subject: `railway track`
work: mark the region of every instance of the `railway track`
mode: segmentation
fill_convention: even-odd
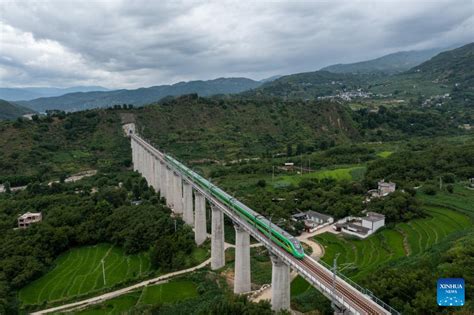
[[[271,252],[278,252],[279,257],[284,255],[293,269],[296,265],[303,270],[302,275],[306,272],[310,274],[315,279],[321,284],[313,283],[313,285],[323,286],[327,289],[333,288],[333,275],[331,271],[306,255],[303,259],[298,259],[280,247],[253,225],[247,227],[252,236],[261,241],[267,240],[267,246]],[[371,298],[353,287],[342,279],[338,277],[336,281],[335,291],[335,296],[341,299],[355,311],[360,314],[369,315],[386,315],[391,313],[375,302]],[[204,194],[209,201],[228,211],[228,215],[236,221],[240,223],[241,217],[229,209],[218,200],[200,187],[195,185],[193,182],[188,180],[194,187],[197,190]],[[161,160],[165,162],[165,155],[147,142],[136,135],[131,136],[151,153]],[[249,225],[246,221],[244,225]],[[331,295],[334,293],[327,292]],[[296,268],[296,271],[301,272]]]
[[[375,315],[382,314],[386,314],[387,312],[375,303],[368,303],[367,298],[362,298],[361,295],[363,293],[358,292],[347,286],[339,280],[337,279],[335,289],[336,287],[336,295],[340,296],[345,300],[350,302],[356,310],[357,309],[362,314]],[[314,275],[320,279],[320,281],[325,283],[327,287],[332,287],[333,278],[331,273],[326,270],[322,268],[306,257],[300,261],[301,265],[305,267],[309,271],[311,271]]]

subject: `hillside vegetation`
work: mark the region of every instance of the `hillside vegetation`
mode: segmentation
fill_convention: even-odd
[[[441,51],[441,49],[427,49],[429,50],[411,51],[403,51],[390,54],[370,60],[347,64],[336,64],[322,68],[321,70],[336,73],[352,73],[365,74],[382,72],[388,74],[393,74],[406,71],[416,66],[429,59]]]
[[[287,143],[302,143],[313,146],[317,140],[328,140],[343,141],[357,137],[358,133],[353,124],[349,111],[342,106],[335,103],[270,100],[261,100],[217,99],[199,98],[195,95],[191,95],[160,104],[140,109],[134,112],[141,133],[147,138],[166,150],[172,152],[186,161],[198,158],[217,159],[228,158],[228,159],[261,155],[285,151]]]
[[[3,120],[14,119],[28,113],[32,113],[35,112],[28,108],[14,104],[4,100],[0,99],[0,120]]]
[[[55,178],[89,169],[111,170],[130,165],[130,146],[121,129],[120,118],[116,111],[95,110],[97,111],[84,112],[67,115],[62,114],[53,116],[43,117],[38,120],[28,121],[3,122],[0,126],[1,137],[0,138],[0,182],[9,181],[12,186],[25,185],[33,181]]]
[[[55,97],[40,98],[25,102],[19,102],[40,112],[50,109],[56,109],[68,111],[74,111],[83,110],[100,107],[107,107],[116,104],[130,104],[138,106],[149,104],[158,101],[167,96],[177,96],[192,93],[196,93],[202,96],[206,96],[218,94],[237,93],[251,89],[260,85],[260,82],[245,78],[220,78],[215,80],[182,82],[171,85],[167,85],[155,86],[147,88],[141,88],[133,90],[123,90],[104,91],[71,93]]]
[[[444,52],[403,73],[392,75],[386,75],[379,71],[372,72],[363,70],[367,65],[363,63],[354,64],[355,71],[345,70],[337,71],[341,66],[335,66],[318,71],[287,75],[267,83],[252,91],[244,92],[243,95],[251,97],[262,96],[273,96],[291,99],[315,99],[321,96],[335,95],[344,91],[352,91],[360,89],[390,98],[401,98],[406,101],[420,97],[425,98],[436,95],[453,94],[451,98],[461,103],[467,103],[473,99],[474,55],[474,42],[456,49]],[[374,67],[379,62],[384,63],[383,59],[376,61],[370,61],[370,67]],[[332,73],[327,71],[335,68],[337,73]],[[391,66],[396,67],[397,62],[390,62]]]
[[[316,71],[314,72],[308,72],[283,76],[273,81],[266,83],[254,90],[242,93],[244,96],[251,97],[267,96],[274,97],[279,97],[285,99],[315,99],[320,96],[332,95],[345,89],[351,90],[367,86],[367,82],[373,77],[377,77],[377,75],[356,75],[348,73],[333,73],[326,71]]]
[[[425,96],[438,95],[447,93],[452,94],[451,97],[459,103],[471,103],[474,98],[474,42],[459,48],[443,52],[423,63],[404,73],[383,79],[373,83],[371,89],[373,92],[392,93],[399,95],[421,95]]]

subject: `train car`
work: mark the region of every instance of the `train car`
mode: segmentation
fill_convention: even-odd
[[[268,237],[274,242],[298,259],[304,258],[304,251],[299,240],[269,221],[269,220],[257,213],[216,186],[172,157],[165,155],[165,159],[187,176],[195,182],[203,189],[209,192],[213,196],[226,205],[237,212],[239,216],[256,227],[259,231]]]

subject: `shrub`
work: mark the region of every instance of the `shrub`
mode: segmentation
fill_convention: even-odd
[[[436,187],[434,185],[428,184],[429,185],[425,185],[422,189],[423,192],[428,195],[436,195]]]

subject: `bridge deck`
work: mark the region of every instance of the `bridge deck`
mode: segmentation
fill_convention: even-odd
[[[193,186],[193,188],[201,193],[212,203],[218,207],[235,222],[242,226],[248,232],[258,241],[262,243],[271,253],[279,257],[287,263],[293,269],[315,287],[328,297],[335,298],[336,304],[348,310],[353,314],[389,314],[396,313],[396,310],[389,311],[377,303],[369,296],[361,292],[343,279],[336,275],[336,289],[334,293],[333,289],[333,273],[324,266],[307,255],[301,260],[296,258],[274,243],[265,235],[260,232],[257,228],[249,223],[233,210],[228,207],[185,175],[171,165],[164,159],[165,155],[136,134],[132,134],[131,138],[135,140],[149,152],[167,165],[176,172],[181,174],[183,179]]]

